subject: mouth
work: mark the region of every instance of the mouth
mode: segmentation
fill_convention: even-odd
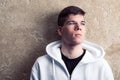
[[[79,34],[74,34],[73,37],[81,37],[83,35]]]

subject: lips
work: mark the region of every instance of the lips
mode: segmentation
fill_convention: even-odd
[[[74,37],[81,37],[83,35],[79,34],[74,34],[73,38]]]
[[[81,37],[81,34],[74,34],[76,35],[74,36]]]

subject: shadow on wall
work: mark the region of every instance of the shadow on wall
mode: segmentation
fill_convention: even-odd
[[[45,42],[49,42],[48,43],[52,41],[59,40],[60,38],[60,37],[57,32],[58,24],[57,26],[57,21],[58,13],[52,13],[48,15],[44,20],[45,23],[44,26],[45,24],[44,28],[45,26],[44,31],[46,33],[42,34],[44,35],[44,39],[48,41]]]
[[[40,16],[36,21],[36,25],[38,25],[36,29],[37,31],[36,35],[35,35],[38,40],[38,42],[37,42],[35,47],[30,51],[28,52],[31,52],[29,56],[25,61],[24,64],[25,62],[24,66],[23,64],[21,70],[25,70],[23,72],[23,76],[22,80],[29,80],[31,69],[36,59],[40,56],[44,55],[45,53],[45,49],[46,45],[52,41],[58,40],[60,38],[57,33],[56,28],[57,30],[57,18],[58,14],[56,13],[52,13],[46,16],[47,17],[41,18],[44,20],[41,20]],[[41,22],[42,24],[44,26],[41,26]],[[42,28],[42,33],[41,31]]]
[[[58,39],[59,38],[56,31],[57,27],[57,13],[53,13],[46,15],[45,16],[41,18],[41,17],[36,16],[34,20],[35,20],[33,24],[35,24],[35,26],[31,26],[34,28],[28,30],[22,29],[22,31],[16,29],[21,32],[15,32],[17,35],[17,33],[22,34],[20,33],[24,34],[19,36],[13,35],[17,38],[15,39],[20,41],[22,42],[20,44],[18,41],[18,45],[14,43],[14,36],[9,42],[10,44],[12,40],[13,41],[12,46],[10,45],[8,45],[8,47],[12,47],[15,46],[15,49],[10,49],[4,48],[6,49],[4,53],[6,53],[3,55],[7,56],[2,63],[3,66],[1,67],[0,65],[0,80],[29,80],[32,67],[35,61],[38,57],[43,55],[44,53],[45,55],[45,46],[50,42]],[[18,39],[19,37],[21,38],[20,40]],[[21,41],[22,39],[24,42]],[[16,47],[17,45],[17,49]],[[10,53],[12,54],[9,54]]]

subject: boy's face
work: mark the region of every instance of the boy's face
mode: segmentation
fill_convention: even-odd
[[[76,15],[72,14],[70,15],[69,15],[63,26],[58,29],[58,34],[61,36],[62,40],[63,43],[71,45],[76,45],[81,43],[84,39],[86,30],[85,25],[85,23],[84,16],[79,14]]]

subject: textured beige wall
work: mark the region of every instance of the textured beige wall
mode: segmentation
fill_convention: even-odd
[[[120,80],[120,33],[119,35],[120,27],[120,1],[112,0],[0,0],[0,80],[29,80],[30,71],[33,64],[37,57],[44,54],[45,53],[44,49],[47,43],[56,40],[55,35],[56,37],[56,23],[58,12],[65,7],[69,5],[74,5],[78,6],[82,8],[87,12],[86,17],[88,32],[86,36],[87,36],[87,40],[94,42],[104,47],[105,50],[107,54],[106,53],[106,58],[111,66],[113,70],[115,78],[115,80]]]

